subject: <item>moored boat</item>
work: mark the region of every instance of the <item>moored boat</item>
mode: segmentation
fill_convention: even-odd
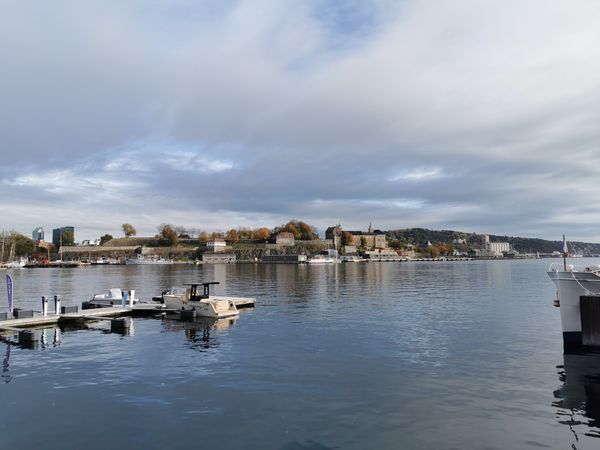
[[[325,256],[320,255],[316,255],[313,257],[308,259],[308,264],[315,265],[334,264],[335,262],[333,258]]]
[[[567,263],[567,257],[569,253],[565,237],[563,234],[563,264],[551,263],[547,273],[557,288],[557,296],[553,304],[560,308],[561,322],[564,348],[566,352],[577,351],[584,345],[589,345],[590,341],[597,342],[597,336],[590,340],[590,327],[594,329],[598,327],[596,323],[598,319],[596,314],[586,315],[585,320],[586,324],[586,337],[584,337],[583,323],[581,311],[582,305],[581,298],[585,296],[585,308],[598,310],[596,302],[600,302],[600,265],[592,265],[585,267],[577,267]],[[592,334],[597,333],[593,330]]]
[[[158,257],[146,257],[142,255],[139,255],[135,258],[128,258],[124,261],[126,265],[158,265],[173,264],[173,260],[169,259],[165,259]]]
[[[12,261],[6,264],[7,268],[24,268],[27,263],[27,259],[26,258],[22,258],[17,261]]]
[[[548,275],[557,287],[557,298],[554,305],[560,308],[563,339],[566,348],[568,347],[581,345],[582,341],[582,331],[580,307],[580,296],[600,295],[600,266],[589,266],[580,268],[569,264],[567,265],[552,263],[547,271]]]
[[[222,318],[240,315],[234,301],[229,300],[210,298],[210,285],[220,284],[217,282],[206,282],[204,283],[193,283],[185,285],[190,287],[180,288],[172,288],[162,296],[166,309],[178,311],[195,311],[197,316],[201,317]],[[200,292],[200,286],[202,286],[202,292]]]
[[[123,305],[123,298],[126,293],[126,304],[129,305],[131,296],[133,299],[132,303],[139,303],[139,299],[135,295],[135,290],[123,291],[118,288],[112,288],[101,294],[97,294],[93,295],[91,299],[87,303],[92,307],[109,307],[114,306],[119,307]]]

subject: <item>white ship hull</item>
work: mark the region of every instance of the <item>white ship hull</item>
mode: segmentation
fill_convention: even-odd
[[[580,297],[588,295],[600,295],[600,274],[597,267],[593,268],[576,269],[572,266],[567,266],[567,270],[553,263],[548,271],[548,275],[557,287],[558,302],[560,310],[563,338],[565,347],[581,345],[582,331],[580,309]]]

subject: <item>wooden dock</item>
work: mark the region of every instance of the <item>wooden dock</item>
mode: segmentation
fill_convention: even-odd
[[[49,314],[45,315],[38,313],[32,317],[2,320],[0,320],[0,334],[14,334],[19,331],[24,329],[66,324],[71,322],[84,321],[110,320],[115,318],[129,316],[154,316],[168,311],[163,303],[136,303],[131,307],[106,307],[81,310],[77,312],[72,312],[60,314]],[[254,307],[256,302],[254,298],[219,296],[211,296],[210,299],[232,301],[238,309]]]
[[[11,319],[0,321],[0,334],[13,334],[17,331],[29,328],[37,328],[62,324],[79,321],[102,320],[107,320],[118,317],[135,315],[135,311],[130,308],[118,308],[112,307],[110,308],[100,308],[89,310],[84,310],[76,313],[54,314],[49,314],[45,316],[41,314],[35,315],[29,318]]]

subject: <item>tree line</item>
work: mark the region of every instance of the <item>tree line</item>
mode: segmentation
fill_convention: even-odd
[[[214,231],[210,232],[203,229],[165,223],[160,224],[157,228],[157,233],[154,237],[162,243],[166,245],[175,246],[183,239],[187,240],[194,239],[201,243],[205,243],[210,240],[219,239],[223,239],[228,242],[236,243],[241,241],[254,242],[268,241],[275,235],[281,232],[288,232],[292,234],[296,240],[307,241],[319,239],[317,229],[313,226],[303,221],[295,220],[291,220],[285,224],[271,229],[267,227],[259,227],[255,228],[243,227],[234,228],[224,231]],[[121,227],[124,237],[133,237],[137,236],[137,231],[134,225],[125,222]],[[105,234],[100,239],[101,245],[113,239],[113,235]]]

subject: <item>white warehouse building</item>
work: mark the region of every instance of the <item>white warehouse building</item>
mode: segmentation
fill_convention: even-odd
[[[497,256],[501,256],[504,252],[509,252],[510,250],[510,244],[507,242],[490,242],[488,245],[488,249],[490,253]]]

